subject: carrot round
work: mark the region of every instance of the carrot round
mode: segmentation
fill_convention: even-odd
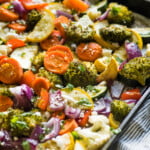
[[[42,87],[40,94],[40,99],[38,101],[38,108],[39,108],[44,111],[45,111],[49,103],[49,95],[48,91],[43,88]]]
[[[19,15],[13,12],[2,7],[0,7],[0,21],[14,21],[18,19],[19,17]]]
[[[48,53],[53,51],[60,51],[65,53],[65,58],[66,58],[71,61],[70,62],[73,60],[73,54],[70,48],[68,47],[63,45],[56,45],[56,46],[54,46],[48,49],[48,51],[47,51]],[[68,57],[68,58],[67,57]]]
[[[65,122],[62,128],[59,133],[60,135],[73,131],[76,127],[77,129],[78,125],[77,122],[73,119],[67,119],[69,120],[65,120]]]
[[[8,27],[13,29],[17,31],[18,33],[23,32],[25,31],[27,26],[25,25],[24,25],[17,23],[10,23],[12,24],[8,24]]]
[[[65,38],[66,37],[65,32],[63,25],[69,25],[71,21],[71,20],[64,16],[60,16],[54,20],[54,24],[57,30],[58,29],[61,33],[61,35]]]
[[[0,0],[0,3],[9,2],[11,1],[9,0]]]
[[[60,45],[64,43],[64,38],[62,36],[60,31],[58,30],[53,30],[51,34],[48,38],[41,42],[40,43],[41,48],[45,50],[47,50],[51,47],[56,45]]]
[[[48,79],[47,79],[43,77],[36,77],[34,81],[32,83],[32,87],[37,95],[41,95],[40,94],[42,88],[46,90],[50,90],[49,89],[51,85]]]
[[[6,96],[0,95],[0,112],[6,111],[8,108],[13,106],[13,101],[11,100],[12,99]]]
[[[32,87],[32,83],[35,79],[35,75],[31,70],[27,70],[29,71],[25,71],[23,74],[23,76],[21,82],[23,84],[29,85],[27,86]]]
[[[64,0],[63,3],[65,6],[71,9],[75,9],[76,11],[83,12],[87,10],[89,6],[89,5],[81,0]]]
[[[7,84],[12,84],[17,83],[21,81],[23,75],[23,71],[20,65],[17,60],[14,60],[16,59],[5,57],[7,58],[3,58],[0,62],[0,81]]]
[[[25,46],[25,44],[22,40],[18,39],[12,39],[8,40],[6,44],[11,46],[12,49],[14,49]]]
[[[87,61],[93,61],[100,57],[102,54],[102,47],[98,44],[94,42],[89,42],[91,43],[81,43],[81,44],[77,46],[76,52],[78,57],[79,57],[80,60]]]
[[[50,51],[52,52],[48,52],[45,54],[44,61],[44,66],[47,70],[52,72],[55,73],[60,74],[64,74],[68,68],[69,66],[70,60],[67,56],[66,58],[66,54],[64,52],[58,51]]]

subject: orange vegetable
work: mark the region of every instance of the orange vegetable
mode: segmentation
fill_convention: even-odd
[[[0,0],[0,3],[6,2],[10,2],[10,0]]]
[[[50,36],[46,39],[44,41],[40,42],[40,45],[42,49],[47,50],[53,46],[58,45],[60,45],[64,43],[64,39],[61,34],[61,32],[57,30],[53,30],[53,31]]]
[[[71,9],[75,9],[76,11],[83,12],[87,10],[89,6],[88,4],[81,0],[64,0],[63,3],[65,6]]]
[[[64,74],[68,68],[69,66],[70,60],[67,56],[66,58],[66,54],[64,52],[58,51],[50,51],[52,52],[48,52],[45,54],[44,61],[44,66],[47,70],[52,72],[55,73],[60,74]]]
[[[17,60],[14,60],[16,59],[5,57],[7,58],[3,58],[0,62],[0,81],[7,84],[13,84],[17,83],[21,81],[23,75],[23,71],[20,65]]]
[[[11,39],[9,40],[8,40],[6,44],[11,46],[12,49],[16,49],[16,48],[25,46],[25,44],[22,40],[18,39]]]
[[[32,83],[32,87],[37,95],[40,95],[41,91],[42,88],[46,90],[49,90],[51,85],[48,79],[43,77],[36,77],[34,81]]]
[[[29,10],[36,9],[41,9],[48,5],[48,3],[35,3],[31,0],[21,0],[22,3],[25,8],[25,9]]]
[[[18,19],[19,17],[19,15],[13,12],[2,7],[0,7],[0,21],[14,21]]]
[[[54,24],[56,28],[60,31],[62,36],[65,38],[65,36],[66,38],[64,29],[63,25],[69,25],[71,21],[71,19],[70,21],[67,17],[63,16],[59,16],[59,17],[55,19]]]
[[[26,84],[30,87],[32,87],[32,83],[35,79],[35,74],[30,70],[26,71],[23,73],[23,76],[21,82],[22,84]]]
[[[69,132],[73,131],[74,129],[78,127],[78,126],[77,122],[73,119],[69,119],[65,120],[65,122],[62,128],[59,133],[61,135],[62,135]]]
[[[66,46],[62,45],[58,45],[54,46],[48,49],[47,53],[48,51],[48,53],[54,51],[60,51],[65,53],[65,58],[69,60],[70,60],[70,63],[73,59],[73,54],[70,48]]]
[[[77,122],[77,123],[80,125],[78,126],[85,127],[88,121],[89,117],[90,116],[92,111],[90,110],[86,110],[84,114],[84,117],[78,119]]]
[[[132,99],[139,100],[141,97],[142,96],[139,89],[137,88],[135,89],[128,90],[122,93],[121,96],[122,101],[123,100]]]
[[[11,100],[12,99],[6,96],[0,95],[0,112],[6,111],[7,109],[13,106],[13,101]]]
[[[45,111],[49,103],[49,95],[48,91],[43,88],[42,87],[40,94],[40,99],[38,101],[38,108],[39,108],[44,111]]]
[[[18,33],[23,32],[25,31],[27,26],[25,25],[24,25],[17,23],[10,23],[12,24],[8,24],[8,27],[13,29],[17,31]]]
[[[93,61],[100,57],[102,54],[102,47],[98,44],[94,42],[89,42],[91,43],[82,43],[77,46],[76,52],[79,58],[80,59],[84,61]]]
[[[65,113],[61,111],[57,111],[52,113],[52,117],[55,117],[61,119],[59,120],[64,120],[65,118]]]

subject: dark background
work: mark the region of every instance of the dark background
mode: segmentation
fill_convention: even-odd
[[[108,0],[109,2],[113,2],[111,1],[116,2],[117,2],[121,4],[123,4],[129,7],[130,10],[131,8],[131,10],[141,14],[145,16],[150,18],[150,0]]]

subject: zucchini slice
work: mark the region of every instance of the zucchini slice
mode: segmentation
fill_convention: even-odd
[[[105,94],[107,90],[107,86],[106,83],[107,85],[106,81],[104,81],[102,82],[97,85],[93,86],[90,85],[86,87],[87,94],[88,93],[91,97],[92,99],[99,98],[105,95]]]

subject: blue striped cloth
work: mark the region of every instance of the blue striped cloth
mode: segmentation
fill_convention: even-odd
[[[117,141],[108,149],[111,150],[150,150],[150,94],[149,97],[146,101],[145,99],[145,101],[137,112],[134,116],[130,122],[123,130],[117,139]]]

